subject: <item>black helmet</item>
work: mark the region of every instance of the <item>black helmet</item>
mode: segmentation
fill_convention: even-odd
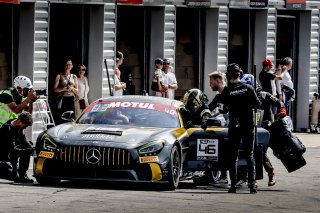
[[[228,65],[227,68],[226,76],[228,80],[233,79],[235,79],[242,76],[243,72],[239,65],[235,63],[232,63]]]
[[[208,104],[208,99],[207,97],[201,90],[197,89],[193,88],[195,89],[191,89],[186,92],[183,98],[183,102],[186,107],[191,113],[195,113],[196,112],[202,107],[207,104]]]

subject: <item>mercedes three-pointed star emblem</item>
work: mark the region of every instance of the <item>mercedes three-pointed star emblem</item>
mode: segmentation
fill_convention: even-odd
[[[86,154],[86,159],[88,163],[93,164],[93,165],[98,163],[99,162],[101,158],[101,154],[99,150],[95,148],[92,148],[88,150]]]

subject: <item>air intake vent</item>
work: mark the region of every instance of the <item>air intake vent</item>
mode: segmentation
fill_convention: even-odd
[[[92,165],[110,167],[127,167],[132,164],[132,158],[129,151],[123,149],[115,148],[101,147],[79,146],[68,146],[61,148],[59,159],[62,161],[69,163],[85,165]]]

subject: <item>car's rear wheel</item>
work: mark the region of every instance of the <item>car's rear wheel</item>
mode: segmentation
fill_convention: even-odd
[[[209,171],[209,170],[205,172],[204,176],[196,178],[193,179],[194,184],[200,186],[210,185],[209,184],[209,183],[213,183],[218,181],[220,177],[221,172],[219,171],[221,170],[213,170]]]
[[[178,186],[180,177],[181,169],[181,159],[179,150],[177,146],[175,145],[174,145],[171,151],[169,166],[169,179],[168,188],[171,190],[175,190]]]

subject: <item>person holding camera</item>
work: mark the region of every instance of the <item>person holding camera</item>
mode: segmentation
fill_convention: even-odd
[[[236,64],[230,64],[227,69],[226,75],[228,82],[228,86],[224,88],[221,94],[221,101],[219,104],[219,110],[223,113],[229,112],[229,121],[228,136],[230,143],[230,161],[228,164],[229,173],[231,182],[231,186],[228,192],[231,193],[236,193],[237,173],[237,162],[241,139],[243,143],[244,153],[248,167],[248,186],[252,194],[256,193],[255,184],[255,164],[253,152],[254,148],[254,123],[253,110],[260,107],[261,103],[253,87],[240,81],[240,77],[242,72],[241,68]]]
[[[30,159],[31,154],[33,150],[33,146],[32,143],[27,141],[24,133],[24,129],[33,124],[32,115],[28,112],[22,112],[17,118],[8,120],[5,124],[2,125],[0,129],[0,133],[2,137],[2,145],[0,151],[0,170],[1,178],[12,180],[16,183],[33,183],[33,180],[28,177],[26,173],[29,167]]]
[[[13,82],[13,88],[8,88],[0,91],[0,126],[2,125],[10,119],[17,118],[21,112],[26,111],[32,114],[33,110],[33,104],[38,98],[35,90],[33,90],[33,86],[30,79],[25,76],[17,76]]]
[[[77,76],[71,73],[72,67],[73,69],[73,64],[71,59],[67,60],[65,65],[64,72],[57,74],[54,84],[54,91],[57,95],[56,100],[56,107],[58,114],[55,116],[60,116],[55,118],[55,122],[56,124],[60,124],[64,122],[60,117],[62,113],[66,111],[75,111],[75,97],[78,93],[78,85]]]

